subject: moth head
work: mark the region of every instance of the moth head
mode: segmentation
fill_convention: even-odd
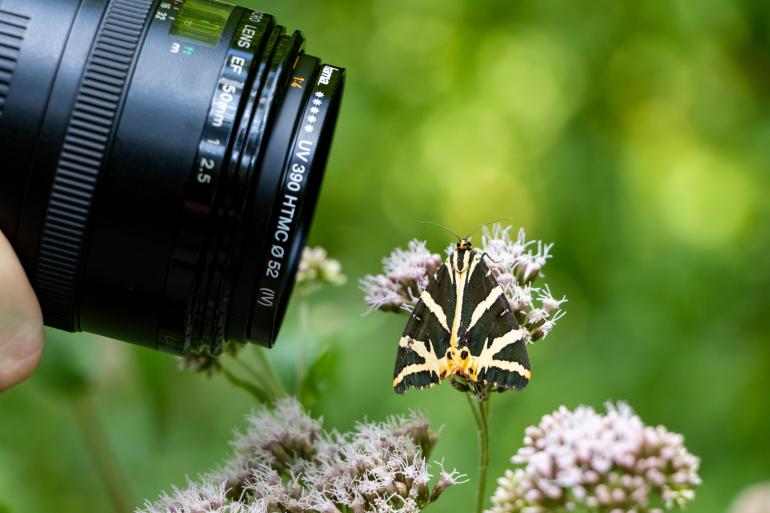
[[[466,239],[462,239],[458,241],[457,245],[457,249],[460,250],[465,250],[465,251],[469,250],[473,247],[472,246],[470,241]]]

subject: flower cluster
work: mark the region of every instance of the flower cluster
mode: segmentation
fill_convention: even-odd
[[[328,284],[331,285],[341,285],[346,282],[346,278],[342,272],[341,264],[337,260],[329,258],[326,250],[321,247],[306,247],[303,252],[296,279],[297,287],[301,289],[312,289],[320,285]]]
[[[408,417],[395,417],[380,423],[360,423],[350,434],[324,431],[321,421],[309,417],[295,399],[285,399],[278,402],[274,410],[264,410],[250,417],[248,429],[232,443],[236,454],[221,470],[204,477],[200,483],[189,483],[185,490],[175,489],[154,503],[147,503],[139,513],[286,513],[360,513],[371,512],[394,513],[417,513],[435,501],[446,489],[463,479],[457,472],[445,472],[442,466],[434,483],[426,460],[438,439],[423,416],[413,414]]]
[[[583,405],[572,412],[564,407],[543,418],[538,426],[527,428],[523,446],[511,461],[521,466],[498,480],[499,486],[492,499],[493,506],[488,513],[537,513],[583,509],[592,511],[653,513],[676,506],[683,507],[695,497],[694,488],[701,483],[698,475],[699,459],[686,450],[682,435],[670,432],[664,426],[648,427],[625,403],[607,406],[607,413],[602,415]]]
[[[543,275],[543,268],[551,257],[552,244],[545,244],[540,241],[527,241],[525,232],[522,228],[515,239],[510,234],[512,228],[496,224],[491,227],[484,227],[480,249],[486,256],[485,261],[504,291],[519,324],[527,328],[529,342],[534,342],[547,336],[564,313],[562,306],[567,300],[554,298],[548,286],[537,287],[533,286],[536,280]],[[359,283],[371,308],[386,311],[411,311],[417,304],[420,296],[441,264],[441,257],[429,251],[425,242],[412,240],[405,251],[399,247],[383,260],[384,274],[366,276]],[[454,246],[450,246],[448,253],[454,252]]]
[[[503,289],[519,324],[527,328],[530,342],[535,342],[547,336],[560,318],[564,316],[562,305],[567,301],[565,297],[555,299],[547,284],[540,287],[534,287],[535,281],[543,275],[543,269],[550,258],[553,244],[545,244],[541,241],[527,241],[524,229],[520,229],[515,239],[510,236],[511,228],[495,224],[491,229],[487,227],[483,228],[481,248],[488,257],[485,261]]]
[[[411,311],[418,302],[420,296],[441,264],[441,256],[430,252],[425,242],[413,240],[408,243],[407,249],[396,248],[389,256],[383,259],[383,267],[384,273],[379,275],[368,275],[361,280],[360,286],[365,294],[365,301],[374,309],[397,312],[404,311]]]
[[[198,484],[189,481],[187,489],[174,488],[171,495],[164,495],[154,504],[146,504],[142,511],[149,513],[256,513],[267,513],[264,503],[258,503],[247,505],[229,500],[224,483],[216,484],[212,482],[206,482]]]

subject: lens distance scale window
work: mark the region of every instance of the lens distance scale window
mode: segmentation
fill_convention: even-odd
[[[155,21],[169,23],[169,32],[173,36],[212,46],[219,44],[224,33],[229,18],[235,7],[229,4],[212,0],[168,0],[160,3],[155,15]],[[181,43],[176,43],[172,48],[172,53],[181,53],[192,51]]]

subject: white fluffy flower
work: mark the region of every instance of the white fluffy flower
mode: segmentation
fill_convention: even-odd
[[[281,511],[296,513],[363,513],[387,511],[394,513],[417,513],[438,499],[445,489],[462,481],[462,476],[455,472],[447,472],[441,464],[438,480],[431,490],[432,477],[426,460],[437,440],[424,417],[414,414],[407,417],[395,417],[379,423],[359,423],[351,433],[324,432],[321,421],[308,416],[296,400],[286,399],[279,402],[273,410],[263,410],[249,417],[249,428],[233,442],[235,454],[222,470],[204,477],[200,483],[189,483],[186,489],[175,489],[154,503],[147,503],[139,513],[262,513]]]
[[[259,509],[252,509],[245,504],[233,503],[227,499],[225,484],[209,482],[198,485],[190,482],[188,488],[181,490],[174,487],[172,495],[164,495],[155,503],[146,503],[145,508],[141,511],[145,513],[256,513]]]
[[[694,499],[694,489],[700,482],[698,475],[699,460],[685,449],[683,437],[662,427],[648,427],[625,403],[607,404],[607,414],[601,415],[585,405],[571,411],[564,407],[542,418],[540,424],[526,430],[524,445],[511,460],[520,467],[499,479],[490,513],[564,510],[569,511],[579,506],[606,511],[650,513],[673,507],[682,507]]]
[[[365,276],[360,282],[360,287],[365,295],[365,301],[374,309],[397,312],[403,310],[410,311],[417,304],[420,295],[425,289],[441,263],[440,256],[429,251],[425,242],[413,240],[408,243],[407,249],[396,248],[389,256],[383,259],[383,274]]]
[[[329,258],[326,250],[321,247],[305,247],[300,262],[296,280],[298,287],[303,288],[308,288],[323,284],[340,285],[346,283],[346,278],[342,272],[342,268],[340,262],[334,259]]]

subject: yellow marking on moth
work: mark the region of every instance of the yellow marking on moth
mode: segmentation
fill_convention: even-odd
[[[476,268],[479,259],[478,255],[473,254],[473,261],[471,265],[469,261],[472,255],[472,251],[466,251],[463,255],[463,263],[462,268],[459,268],[458,256],[458,252],[453,253],[454,264],[453,267],[455,274],[456,301],[455,310],[450,338],[450,347],[457,348],[459,342],[458,338],[458,334],[461,322],[463,304],[464,300],[465,289],[471,275]]]
[[[469,381],[478,382],[478,377],[480,373],[490,367],[494,367],[511,372],[517,373],[529,381],[531,377],[531,372],[518,363],[493,359],[489,360],[490,356],[473,356],[468,347],[449,349],[446,356],[439,358],[434,354],[427,350],[427,346],[423,342],[404,337],[400,341],[400,346],[414,351],[420,356],[425,359],[424,363],[407,365],[392,382],[395,389],[408,375],[423,372],[435,372],[441,382],[449,379],[456,374]],[[506,337],[500,337],[497,341],[498,346],[504,348],[506,344],[502,340]],[[430,388],[437,383],[431,383],[424,386],[414,388]],[[462,358],[462,353],[466,353],[466,359]],[[494,350],[491,345],[488,353]]]
[[[484,301],[480,302],[475,308],[468,326],[467,331],[470,331],[481,318],[485,312],[492,307],[503,293],[502,288],[498,286],[493,289]]]
[[[480,260],[480,258],[477,254],[473,254],[473,258],[471,264],[468,279],[472,276]],[[470,253],[469,251],[468,254]]]
[[[424,363],[409,365],[403,368],[399,374],[393,379],[393,388],[397,387],[408,375],[425,371],[430,372],[435,372],[440,375],[440,362],[434,352],[430,350],[427,343],[422,341],[416,340],[407,336],[400,338],[399,347],[413,351],[419,356],[424,359]]]
[[[526,330],[522,328],[516,330],[512,330],[502,336],[492,340],[492,342],[488,347],[486,342],[481,353],[476,359],[479,374],[490,367],[495,367],[504,370],[516,373],[528,380],[531,378],[531,372],[522,365],[517,362],[498,360],[493,357],[508,346],[524,339],[526,335]]]
[[[450,331],[446,315],[440,305],[438,305],[430,293],[426,289],[421,297],[422,301],[429,310],[436,318],[443,328],[448,332]]]
[[[444,265],[446,266],[450,281],[454,286],[454,275],[452,263],[452,256],[450,255],[446,260]]]
[[[458,251],[453,252],[454,262],[454,268],[455,272],[462,275],[468,270],[469,259],[472,251],[465,251],[463,254],[463,258],[462,267],[459,267],[458,256]]]
[[[531,378],[531,372],[518,363],[510,361],[495,360],[491,367],[494,367],[511,372],[515,372],[529,381]]]
[[[458,252],[454,252],[453,257],[454,262],[453,269],[455,276],[455,288],[456,292],[455,297],[456,301],[452,327],[450,335],[450,346],[456,348],[458,344],[458,336],[461,320],[465,288],[467,281],[465,274],[468,268],[467,263],[469,252],[465,252],[463,256],[463,269],[458,269]]]
[[[459,349],[455,348],[451,348],[447,351],[447,355],[442,359],[445,366],[443,374],[440,374],[440,380],[443,381],[457,374],[466,379],[475,381],[478,375],[476,371],[475,357],[471,353],[468,347],[465,346]],[[461,357],[465,354],[465,358]]]

